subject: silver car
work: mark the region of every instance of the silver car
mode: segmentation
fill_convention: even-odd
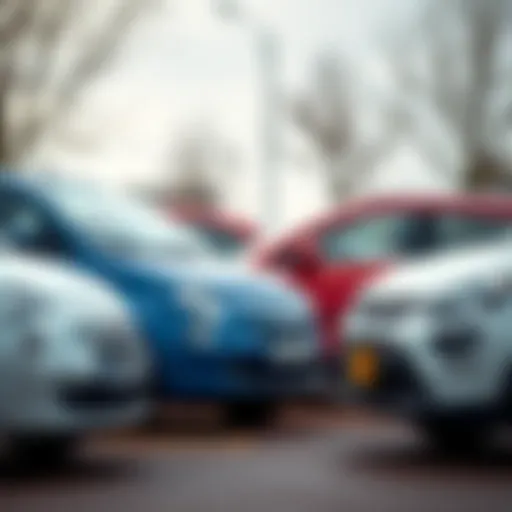
[[[141,342],[120,299],[102,283],[59,264],[24,257],[14,254],[0,253],[0,436],[20,455],[51,457],[61,457],[68,454],[82,435],[98,429],[126,426],[142,420],[148,407],[147,394],[149,359]]]
[[[345,334],[347,341],[347,375],[352,398],[412,420],[434,441],[448,447],[469,446],[482,439],[497,422],[512,421],[512,242],[506,242],[449,253],[400,267],[384,276],[367,289],[349,318]]]

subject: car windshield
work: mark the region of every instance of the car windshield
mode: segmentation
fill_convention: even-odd
[[[200,236],[214,253],[220,258],[229,260],[238,259],[244,255],[247,245],[247,241],[243,235],[215,227],[199,225],[195,224],[193,227],[194,231]]]
[[[211,254],[200,236],[183,225],[170,221],[142,201],[119,192],[81,184],[73,185],[52,186],[50,197],[56,206],[66,218],[90,237],[97,246],[110,253],[131,258],[163,258],[186,262],[211,258]]]

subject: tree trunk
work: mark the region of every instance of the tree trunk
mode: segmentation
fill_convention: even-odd
[[[8,149],[9,147],[7,138],[8,134],[6,123],[6,104],[5,97],[0,97],[0,171],[3,172],[8,161]]]
[[[325,171],[324,169],[326,180],[327,194],[329,203],[333,205],[337,205],[349,196],[349,191],[347,190],[348,182],[342,174],[343,170],[338,157],[333,155],[325,158]]]
[[[480,151],[475,156],[472,161],[468,162],[465,185],[466,190],[471,191],[481,191],[499,188],[504,182],[509,174],[508,169],[497,159],[492,157],[484,151]]]
[[[471,51],[472,65],[472,85],[466,112],[463,120],[462,133],[462,140],[466,163],[465,167],[466,173],[463,178],[465,187],[470,189],[481,188],[492,182],[498,169],[494,162],[482,145],[485,140],[485,117],[487,112],[489,97],[493,76],[493,66],[495,62],[496,45],[501,34],[501,19],[503,0],[475,0],[469,5],[470,21],[472,25],[472,35],[473,39]]]
[[[11,75],[12,71],[11,64],[11,60],[8,55],[4,55],[3,62],[0,63],[0,170],[4,171],[6,166],[10,160],[9,120],[9,98]]]

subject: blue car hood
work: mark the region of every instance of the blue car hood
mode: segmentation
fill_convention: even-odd
[[[170,288],[192,286],[213,293],[221,300],[246,309],[281,311],[286,310],[293,314],[301,314],[309,316],[310,312],[306,299],[299,293],[277,278],[272,276],[258,273],[245,264],[225,264],[214,262],[182,264],[150,261],[136,262],[132,269],[139,273],[149,275],[154,279],[168,281]]]

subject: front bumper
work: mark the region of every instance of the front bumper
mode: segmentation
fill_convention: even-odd
[[[267,399],[309,398],[324,394],[328,388],[323,367],[320,362],[312,361],[300,364],[276,364],[263,358],[251,357],[228,359],[213,357],[199,357],[175,362],[173,369],[169,368],[169,373],[159,387],[158,393],[162,398],[196,399],[200,400]]]
[[[263,361],[253,360],[239,362],[233,365],[231,370],[236,377],[252,386],[259,387],[268,393],[286,396],[312,396],[325,393],[327,385],[327,381],[323,365],[319,362],[313,362],[301,364],[274,364]]]
[[[343,388],[343,399],[351,403],[368,405],[377,408],[408,414],[419,413],[424,407],[428,407],[428,399],[427,394],[417,378],[412,366],[405,356],[395,349],[379,346],[368,346],[372,351],[378,361],[378,375],[372,382],[365,385],[354,382],[351,378],[350,362],[353,352],[356,348],[352,348],[347,351],[342,360]]]
[[[368,385],[362,385],[353,381],[349,364],[352,350],[348,351],[342,363],[345,377],[343,383],[343,398],[346,402],[356,405],[367,406],[383,412],[412,419],[431,418],[444,418],[477,417],[496,418],[501,416],[503,412],[500,402],[488,401],[442,401],[436,398],[429,389],[425,386],[412,362],[407,355],[396,348],[376,345],[368,347],[374,352],[379,362],[378,376]]]
[[[2,427],[6,432],[34,434],[57,434],[82,433],[98,430],[128,427],[143,421],[149,413],[151,405],[147,385],[141,382],[134,383],[126,382],[107,383],[94,380],[70,380],[48,381],[37,389],[28,389],[18,396],[18,402],[10,407],[9,414],[2,418]]]

